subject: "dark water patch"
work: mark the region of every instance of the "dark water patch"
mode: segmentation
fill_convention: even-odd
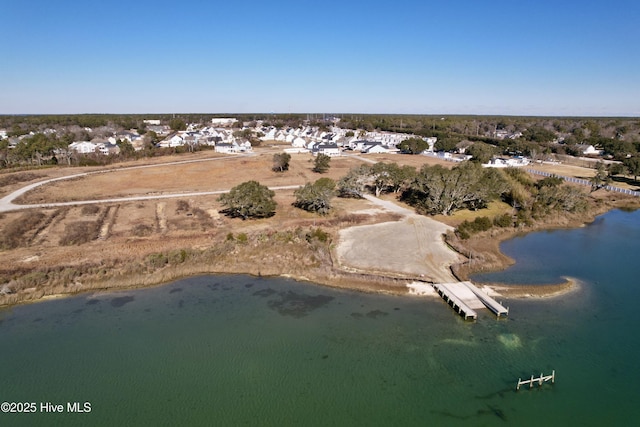
[[[255,292],[251,295],[256,296],[265,297],[269,297],[272,295],[277,293],[276,291],[270,288],[266,288]]]
[[[506,415],[504,413],[501,409],[491,405],[487,405],[488,410],[478,410],[478,415],[493,415],[505,422],[507,421]]]
[[[35,319],[34,318],[33,322],[41,322],[43,319],[40,317],[39,317]],[[2,324],[2,320],[0,320],[0,325]]]
[[[99,299],[88,299],[85,304],[88,305],[93,305],[97,304],[101,302]]]
[[[79,314],[83,312],[85,310],[81,308],[82,309],[77,309],[72,312],[72,314]]]
[[[323,361],[324,360],[328,359],[329,355],[326,354],[322,356]]]
[[[122,297],[117,297],[112,299],[111,301],[111,305],[116,308],[119,308],[130,302],[134,301],[135,297],[131,296],[124,296]]]
[[[475,396],[476,399],[482,400],[486,400],[493,399],[497,397],[502,398],[504,398],[505,394],[513,392],[513,388],[506,388],[508,389],[504,389],[494,392],[488,394]]]
[[[174,288],[169,291],[169,294],[177,293],[178,292],[182,292],[182,288]]]
[[[213,291],[217,291],[219,289],[220,285],[220,283],[219,283],[215,282],[217,283],[207,285],[207,289],[208,288]]]
[[[248,289],[253,287],[255,285],[252,283],[248,283],[243,286],[246,286],[244,287]]]
[[[394,311],[398,311],[401,309],[398,307],[394,307]]]
[[[292,291],[278,293],[279,298],[268,302],[269,308],[275,310],[280,314],[284,316],[290,316],[296,318],[305,317],[315,310],[326,305],[334,299],[334,297],[323,295],[315,295],[315,296],[297,293]]]
[[[363,317],[363,314],[356,312],[352,312],[350,316],[354,318],[355,318],[359,319]]]
[[[379,317],[389,316],[388,315],[388,313],[383,311],[378,310],[376,309],[366,313],[366,316],[369,318],[376,319]]]
[[[184,304],[184,300],[181,299],[178,304],[179,309],[180,308],[183,308]]]
[[[230,287],[226,286],[221,289],[224,291],[234,290],[233,289],[233,287]]]
[[[146,308],[144,311],[148,313],[152,311],[150,308]]]
[[[462,420],[466,420],[472,417],[468,415],[463,415],[457,414],[447,411],[435,410],[431,410],[430,413],[437,415],[443,416],[444,417],[457,419]]]

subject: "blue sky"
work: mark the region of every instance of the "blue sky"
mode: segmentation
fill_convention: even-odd
[[[45,113],[298,112],[377,113],[640,116],[640,1],[509,0],[483,1],[337,1],[309,2],[285,0],[232,2],[183,0],[179,2],[138,0],[100,2],[21,0],[3,0],[0,4],[0,114]]]

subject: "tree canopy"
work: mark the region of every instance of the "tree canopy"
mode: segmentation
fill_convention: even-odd
[[[485,169],[476,163],[466,162],[451,169],[445,168],[439,165],[431,166],[425,165],[421,168],[412,184],[403,194],[403,198],[410,204],[416,207],[419,211],[430,214],[440,214],[449,215],[456,210],[464,208],[475,209],[486,207],[488,202],[495,199],[508,190],[508,186],[500,171],[492,168]]]
[[[243,219],[269,217],[274,215],[277,204],[273,198],[276,194],[267,187],[260,184],[257,181],[251,180],[232,188],[229,193],[224,194],[219,197],[219,201],[227,208],[223,212],[232,217],[239,217]]]
[[[327,155],[319,153],[315,158],[313,171],[317,173],[324,173],[328,171],[330,167],[330,165],[331,157]]]
[[[419,154],[428,149],[429,145],[426,141],[420,138],[408,138],[403,141],[396,146],[404,153],[413,154]]]
[[[488,163],[497,152],[495,147],[485,143],[481,142],[476,142],[468,148],[466,152],[473,157],[472,158],[471,161],[479,163]]]
[[[169,125],[172,130],[177,131],[182,131],[186,130],[187,127],[185,121],[179,118],[174,118],[169,121]]]
[[[272,170],[278,172],[283,172],[289,170],[289,164],[291,157],[291,155],[287,153],[277,153],[273,155],[273,163]]]
[[[308,183],[294,192],[296,199],[294,206],[311,212],[315,212],[324,215],[330,212],[331,206],[331,200],[335,195],[335,190],[336,184],[331,178],[320,178],[312,184]]]

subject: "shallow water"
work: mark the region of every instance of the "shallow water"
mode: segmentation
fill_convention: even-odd
[[[503,250],[518,260],[514,269],[477,279],[538,283],[567,275],[583,280],[582,289],[559,299],[539,301],[506,301],[512,311],[509,319],[498,321],[485,311],[475,323],[465,322],[438,299],[381,296],[341,291],[283,279],[264,279],[245,276],[210,276],[190,278],[152,289],[87,295],[0,310],[0,401],[42,403],[91,402],[90,414],[0,414],[0,425],[106,425],[129,424],[169,425],[512,425],[626,425],[640,414],[634,398],[640,374],[636,361],[640,348],[635,302],[639,296],[633,258],[640,248],[640,214],[614,211],[581,229],[530,234],[504,243]],[[514,392],[516,380],[556,369],[556,384]]]

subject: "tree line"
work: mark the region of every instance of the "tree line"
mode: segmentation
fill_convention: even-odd
[[[525,171],[515,168],[498,169],[481,167],[478,163],[464,162],[451,168],[435,165],[424,165],[419,169],[394,163],[379,162],[375,164],[363,164],[353,168],[337,182],[327,178],[321,178],[313,183],[307,183],[294,192],[296,207],[323,215],[330,213],[333,197],[362,198],[367,194],[394,194],[400,200],[413,207],[419,213],[427,215],[450,215],[457,211],[464,209],[479,211],[494,201],[501,201],[509,204],[512,210],[493,219],[480,217],[473,221],[464,221],[457,229],[458,236],[465,238],[476,232],[486,230],[494,226],[503,227],[527,226],[552,214],[584,212],[588,207],[588,195],[581,188],[567,184],[560,178],[553,176],[536,181]],[[228,194],[219,197],[228,215],[245,219],[267,217],[275,214],[274,192],[254,181],[235,186]]]

